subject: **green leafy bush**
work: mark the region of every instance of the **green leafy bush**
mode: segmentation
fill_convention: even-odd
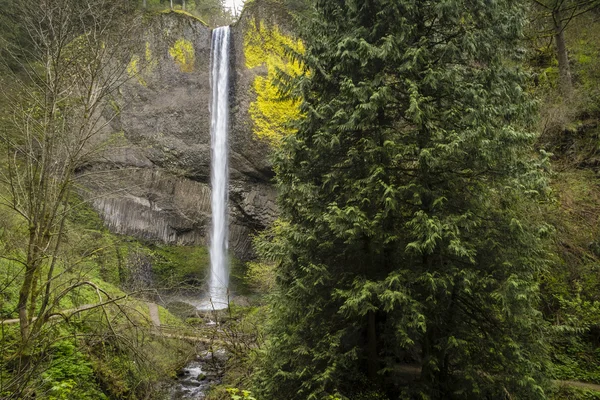
[[[51,347],[52,359],[48,368],[41,376],[43,385],[47,392],[48,400],[108,400],[108,397],[99,389],[95,379],[94,372],[91,364],[84,354],[81,353],[73,342],[69,340],[64,340],[57,343]]]
[[[240,400],[244,399],[249,400],[256,400],[256,398],[252,396],[251,392],[247,390],[243,390],[236,388],[226,388],[227,392],[232,400]]]

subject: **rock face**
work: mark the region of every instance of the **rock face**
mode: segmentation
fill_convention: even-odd
[[[129,78],[115,98],[113,107],[118,108],[118,115],[111,122],[111,143],[101,158],[94,161],[87,170],[102,170],[102,178],[91,182],[82,181],[89,197],[109,228],[118,233],[175,244],[207,244],[210,233],[210,89],[210,58],[211,30],[200,21],[188,15],[172,12],[151,16],[140,42],[139,51],[133,55],[127,70]],[[254,140],[248,111],[253,73],[244,68],[242,31],[234,29],[232,38],[230,110],[230,249],[240,258],[252,257],[251,235],[267,226],[276,217],[275,191],[271,184],[272,173],[267,159],[268,145]]]

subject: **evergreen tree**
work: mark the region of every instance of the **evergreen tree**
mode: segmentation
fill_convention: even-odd
[[[279,262],[267,344],[256,385],[264,399],[380,398],[461,399],[544,398],[545,349],[540,316],[536,310],[538,297],[536,278],[543,266],[545,257],[539,229],[530,220],[536,209],[535,199],[546,187],[540,164],[533,161],[532,135],[521,128],[534,112],[523,86],[525,77],[517,59],[524,18],[521,2],[509,0],[315,0],[314,16],[303,23],[306,54],[296,54],[304,63],[306,72],[287,87],[301,99],[302,118],[297,124],[298,134],[286,136],[274,159],[281,215],[270,242],[259,245],[263,255]]]

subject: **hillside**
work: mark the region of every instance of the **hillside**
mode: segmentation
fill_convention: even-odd
[[[0,1],[0,381],[1,399],[171,399],[183,375],[193,370],[195,384],[213,400],[525,399],[600,399],[600,53],[600,12],[595,2],[497,2],[431,1],[426,7],[407,0],[290,1],[251,0],[231,29],[229,124],[228,256],[231,279],[229,308],[219,313],[198,309],[210,276],[211,184],[211,27],[233,21],[218,1],[165,1],[62,0],[37,3]],[[557,42],[564,39],[568,74]]]

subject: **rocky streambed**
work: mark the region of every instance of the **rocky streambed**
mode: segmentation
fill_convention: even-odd
[[[221,383],[221,379],[225,362],[227,358],[227,354],[222,348],[213,352],[207,350],[202,352],[193,360],[188,363],[178,374],[178,376],[171,389],[169,399],[172,400],[197,400],[205,398],[211,386]]]

